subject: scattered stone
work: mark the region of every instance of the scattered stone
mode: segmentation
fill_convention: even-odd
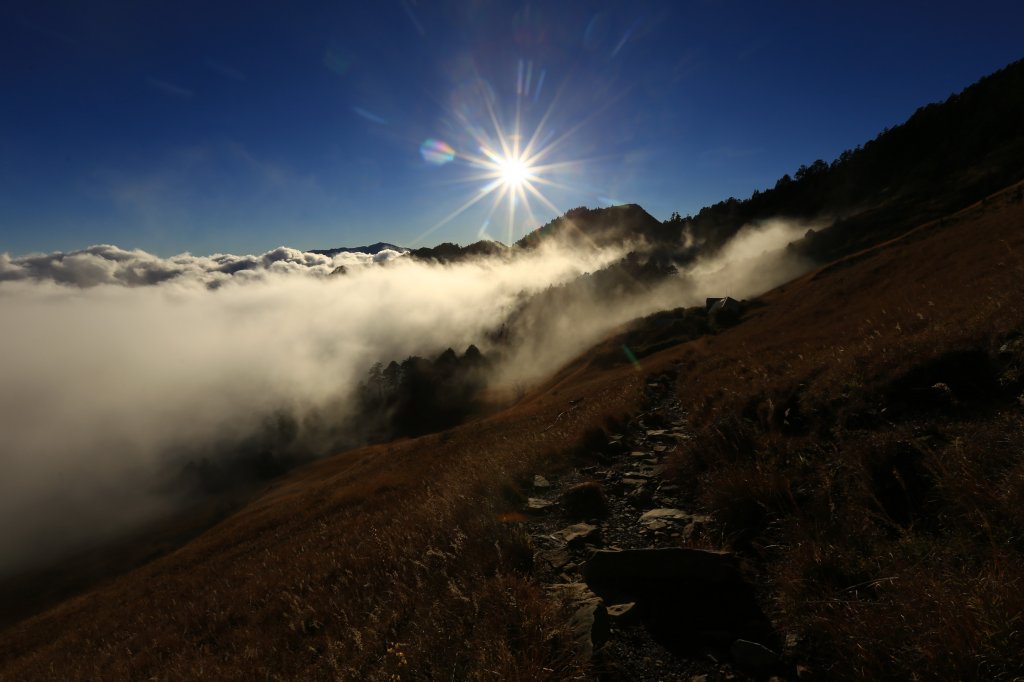
[[[999,348],[998,353],[1001,358],[1006,359],[1011,358],[1016,355],[1024,353],[1024,338],[1015,338],[1005,343]]]
[[[651,490],[644,487],[638,487],[626,495],[627,502],[635,508],[640,509],[647,508],[653,504],[653,494]]]
[[[579,520],[603,518],[607,516],[609,511],[607,498],[600,484],[596,482],[591,481],[574,485],[565,491],[561,497],[561,503],[567,514],[572,520]]]
[[[599,544],[601,535],[600,530],[597,526],[585,523],[579,523],[567,527],[553,534],[569,548],[579,547],[586,543]]]
[[[604,447],[605,453],[617,456],[624,454],[629,449],[625,442],[620,438],[608,438]]]
[[[957,400],[952,390],[948,384],[940,382],[931,386],[932,400],[938,405],[946,407],[954,406],[957,404]]]
[[[620,481],[623,486],[634,488],[645,485],[647,483],[647,479],[643,478],[625,477]]]
[[[533,487],[540,489],[547,489],[551,487],[551,483],[544,477],[540,475],[535,475],[533,481]]]
[[[636,608],[636,602],[626,602],[607,607],[607,612],[609,617],[612,621],[622,625],[627,625],[636,622],[639,618],[639,614]]]
[[[555,501],[543,498],[536,498],[532,497],[527,499],[527,511],[532,514],[543,514],[549,512],[555,505]]]
[[[693,522],[694,516],[680,509],[664,508],[659,508],[645,512],[637,522],[651,530],[660,530],[678,525],[688,524]]]
[[[743,639],[736,639],[730,649],[731,656],[736,666],[742,670],[754,673],[762,673],[768,671],[778,663],[779,657],[777,653],[761,644]]]
[[[664,435],[668,432],[664,429],[653,429],[645,431],[648,437],[656,437]]]
[[[563,569],[569,562],[570,557],[566,551],[562,549],[550,549],[536,552],[536,560],[548,564],[553,570],[558,571]]]
[[[642,451],[633,451],[629,453],[631,457],[641,458],[642,457],[646,457],[650,454],[649,453]]]
[[[600,648],[607,640],[610,633],[610,623],[607,610],[602,600],[583,583],[571,583],[553,587],[565,601],[573,613],[570,619],[570,625],[583,655],[588,659],[592,657],[595,650]]]

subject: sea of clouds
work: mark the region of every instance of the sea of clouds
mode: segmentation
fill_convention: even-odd
[[[323,255],[281,247],[260,255],[159,256],[102,244],[78,251],[0,257],[0,551],[0,575],[56,558],[67,551],[115,536],[173,510],[181,503],[165,481],[192,454],[217,457],[217,444],[241,442],[277,414],[293,415],[312,455],[327,454],[338,439],[322,441],[303,414],[345,424],[354,391],[372,364],[477,344],[487,354],[486,339],[524,298],[619,260],[630,247],[598,250],[550,243],[540,249],[449,264],[421,262],[396,251]],[[615,299],[584,296],[552,314],[535,319],[516,347],[503,349],[504,364],[495,370],[496,381],[526,385],[543,378],[624,322],[662,309],[699,304],[708,295],[750,296],[787,280],[810,266],[782,247],[805,231],[807,226],[777,222],[746,228],[719,254],[700,259],[651,291]]]

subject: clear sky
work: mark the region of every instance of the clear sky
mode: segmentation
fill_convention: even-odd
[[[412,246],[490,237],[508,241],[572,207],[637,202],[660,219],[773,185],[778,177],[818,158],[829,159],[909,117],[918,106],[944,98],[1024,55],[1024,2],[746,2],[714,1],[538,2],[391,0],[349,2],[61,1],[7,0],[0,13],[0,251],[21,254],[109,243],[158,253],[260,252],[282,244],[304,249],[385,241]],[[500,140],[538,157],[511,215],[507,187],[482,176],[504,155]]]

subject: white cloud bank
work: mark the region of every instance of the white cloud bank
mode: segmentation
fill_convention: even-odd
[[[217,444],[239,442],[280,411],[299,417],[299,430],[311,428],[303,414],[343,424],[349,397],[372,363],[477,344],[486,352],[487,333],[499,327],[520,298],[601,268],[623,256],[623,250],[596,251],[552,246],[516,256],[485,258],[449,265],[425,264],[389,250],[373,256],[343,253],[333,258],[283,247],[258,256],[229,255],[157,257],[142,251],[99,245],[79,251],[16,257],[0,255],[0,575],[51,558],[75,547],[112,536],[166,511],[175,501],[158,492],[184,453],[216,455]],[[779,248],[806,228],[779,223],[746,230],[713,259],[705,259],[650,291],[614,298],[590,292],[532,316],[519,332],[496,376],[508,382],[540,379],[625,321],[663,309],[700,304],[707,295],[749,296],[788,279],[808,267]],[[346,275],[329,276],[344,264]]]
[[[404,255],[394,250],[384,250],[374,255],[358,253],[341,253],[332,257],[282,246],[261,255],[216,254],[209,256],[196,256],[186,253],[164,259],[140,250],[125,250],[113,245],[96,245],[83,250],[12,257],[6,253],[0,254],[0,281],[34,280],[88,287],[109,284],[135,286],[152,285],[173,280],[185,280],[215,287],[234,279],[255,280],[274,275],[303,274],[322,277],[327,276],[339,266],[351,267],[384,262]]]
[[[547,249],[513,259],[492,258],[448,266],[428,265],[389,251],[378,255],[344,254],[332,258],[281,247],[261,256],[178,256],[164,260],[144,252],[99,246],[71,253],[0,259],[0,368],[0,573],[70,546],[80,538],[96,539],[137,524],[168,504],[152,491],[170,468],[166,458],[188,446],[243,438],[279,409],[298,416],[331,406],[342,420],[347,399],[371,363],[480,343],[487,330],[499,324],[517,295],[546,287],[598,268],[620,254]],[[348,266],[345,276],[328,276],[339,264]]]

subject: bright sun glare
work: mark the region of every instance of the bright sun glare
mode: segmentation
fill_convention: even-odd
[[[460,111],[453,112],[458,124],[474,141],[477,152],[467,150],[457,153],[446,143],[429,140],[435,145],[443,145],[441,159],[446,162],[457,158],[476,172],[466,176],[465,181],[482,183],[467,200],[415,239],[413,243],[418,243],[430,234],[485,199],[489,199],[486,217],[480,232],[481,238],[491,238],[485,231],[500,204],[505,204],[507,220],[504,235],[506,243],[512,244],[518,225],[534,226],[541,222],[534,213],[534,205],[538,204],[556,217],[561,212],[544,193],[545,188],[577,190],[556,180],[552,177],[582,164],[579,160],[552,161],[561,146],[586,123],[586,119],[557,134],[550,121],[554,106],[554,101],[531,130],[524,130],[521,108],[530,93],[530,66],[526,66],[526,79],[517,85],[516,111],[509,131],[500,123],[492,93],[486,90],[480,90],[479,100],[484,106],[484,115],[479,119],[471,118]],[[540,90],[541,79],[533,96],[535,101]],[[437,154],[432,146],[427,154]],[[517,212],[521,219],[517,224]]]
[[[502,182],[507,186],[514,189],[520,186],[524,181],[529,179],[532,171],[522,159],[513,157],[500,160],[498,164]]]

